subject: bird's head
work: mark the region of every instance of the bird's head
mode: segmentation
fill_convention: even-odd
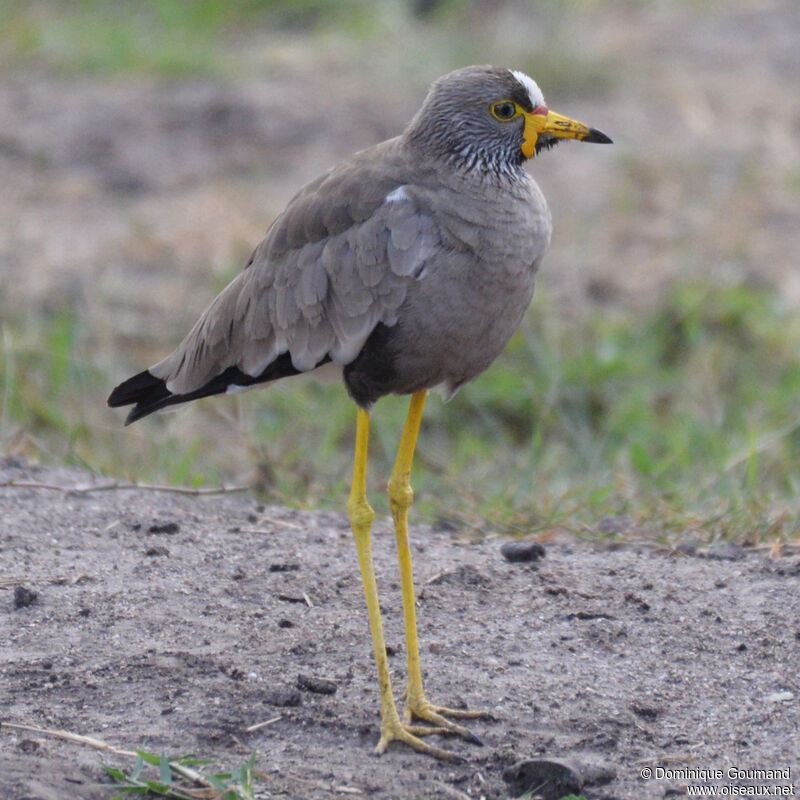
[[[405,135],[409,140],[435,158],[443,157],[460,163],[469,168],[508,170],[567,138],[596,143],[611,143],[611,139],[602,132],[549,110],[539,87],[533,79],[519,71],[489,66],[472,66],[449,73],[434,83],[420,110],[409,125]]]

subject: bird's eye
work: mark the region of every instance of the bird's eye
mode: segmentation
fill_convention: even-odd
[[[491,106],[491,114],[497,119],[503,121],[507,121],[512,119],[517,116],[518,110],[515,103],[511,101],[505,100],[496,103]]]

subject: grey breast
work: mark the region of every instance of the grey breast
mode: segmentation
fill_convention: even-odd
[[[408,194],[436,220],[441,246],[433,255],[416,282],[410,285],[387,347],[401,383],[394,391],[411,392],[441,384],[446,396],[451,396],[459,387],[479,374],[498,356],[518,326],[532,299],[537,269],[550,243],[551,220],[548,206],[536,183],[524,173],[510,182],[507,178],[479,183],[454,175],[434,189],[422,186],[407,187]]]

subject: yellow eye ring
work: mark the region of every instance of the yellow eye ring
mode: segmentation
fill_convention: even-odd
[[[494,118],[502,122],[506,122],[514,119],[521,114],[521,109],[515,102],[506,99],[492,104],[490,107],[490,112]]]

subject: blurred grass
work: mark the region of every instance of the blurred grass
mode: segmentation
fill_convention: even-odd
[[[283,29],[324,27],[335,22],[338,27],[355,31],[375,17],[376,9],[368,0],[192,0],[82,0],[78,2],[63,0],[3,0],[0,7],[4,30],[0,39],[6,58],[18,63],[30,61],[69,73],[111,74],[138,72],[174,77],[215,75],[221,71],[227,45],[244,31],[259,26]]]
[[[693,282],[676,284],[657,308],[626,316],[600,309],[571,320],[541,296],[501,360],[447,405],[432,397],[426,409],[414,478],[418,500],[416,518],[488,530],[528,532],[563,529],[596,537],[600,518],[625,514],[643,523],[659,520],[655,536],[666,541],[693,536],[704,542],[722,538],[796,537],[799,488],[795,466],[800,458],[800,323],[772,289]],[[260,464],[256,481],[267,498],[283,503],[343,508],[351,466],[354,408],[342,387],[290,381],[240,397],[205,401],[181,414],[151,418],[127,430],[102,404],[113,383],[105,353],[75,310],[62,309],[48,316],[17,319],[6,309],[0,375],[2,393],[0,448],[143,480],[195,485],[247,478],[251,464]],[[370,471],[372,498],[380,512],[388,510],[383,492],[406,409],[405,398],[385,398],[375,408]]]
[[[433,75],[473,61],[479,52],[485,62],[511,63],[536,75],[549,91],[562,97],[606,90],[617,63],[607,56],[587,58],[587,54],[563,45],[570,40],[570,23],[576,12],[589,13],[604,2],[552,1],[532,5],[510,2],[487,4],[474,0],[211,0],[29,0],[0,0],[0,69],[11,70],[31,65],[69,76],[88,74],[101,76],[141,74],[172,78],[240,78],[243,72],[262,67],[264,58],[281,60],[282,44],[298,36],[318,55],[325,52],[328,58],[350,58],[376,73],[403,71],[425,86]],[[521,12],[537,21],[537,42],[532,42],[515,22]],[[254,54],[247,50],[253,34],[263,37]],[[559,58],[542,58],[543,51],[557,50]]]

